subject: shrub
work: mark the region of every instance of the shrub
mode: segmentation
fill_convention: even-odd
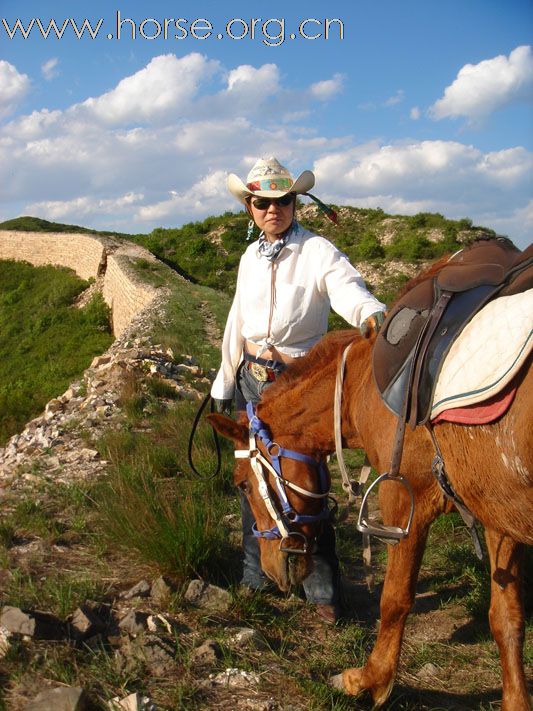
[[[382,245],[375,235],[366,233],[357,245],[357,258],[364,260],[369,260],[383,258],[385,255],[385,251]]]

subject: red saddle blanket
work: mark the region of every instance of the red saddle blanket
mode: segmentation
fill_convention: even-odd
[[[463,407],[451,408],[440,413],[432,421],[433,424],[446,421],[459,424],[470,425],[479,425],[491,423],[499,418],[508,410],[512,403],[516,393],[517,387],[511,382],[500,392],[483,402]]]

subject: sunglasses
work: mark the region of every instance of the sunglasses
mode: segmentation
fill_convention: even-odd
[[[279,206],[284,207],[288,206],[294,202],[295,196],[293,193],[287,193],[287,194],[279,198],[258,197],[251,200],[251,204],[258,210],[267,210],[270,206],[272,204]]]

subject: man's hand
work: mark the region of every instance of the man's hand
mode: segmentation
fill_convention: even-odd
[[[363,337],[369,338],[373,330],[376,335],[378,333],[381,327],[384,322],[386,314],[384,311],[379,311],[370,315],[360,326],[360,332]]]
[[[216,412],[230,416],[231,411],[232,399],[218,399],[214,398],[215,408]]]

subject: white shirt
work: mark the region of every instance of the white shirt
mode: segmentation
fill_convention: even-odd
[[[248,246],[240,261],[234,300],[227,319],[222,346],[222,363],[211,389],[212,398],[229,399],[233,397],[236,371],[243,358],[244,341],[249,340],[261,347],[257,355],[273,346],[282,353],[294,357],[303,356],[327,331],[330,307],[356,328],[372,314],[386,309],[366,288],[363,279],[344,254],[326,239],[296,225],[287,243],[273,262],[258,253],[258,241]]]

